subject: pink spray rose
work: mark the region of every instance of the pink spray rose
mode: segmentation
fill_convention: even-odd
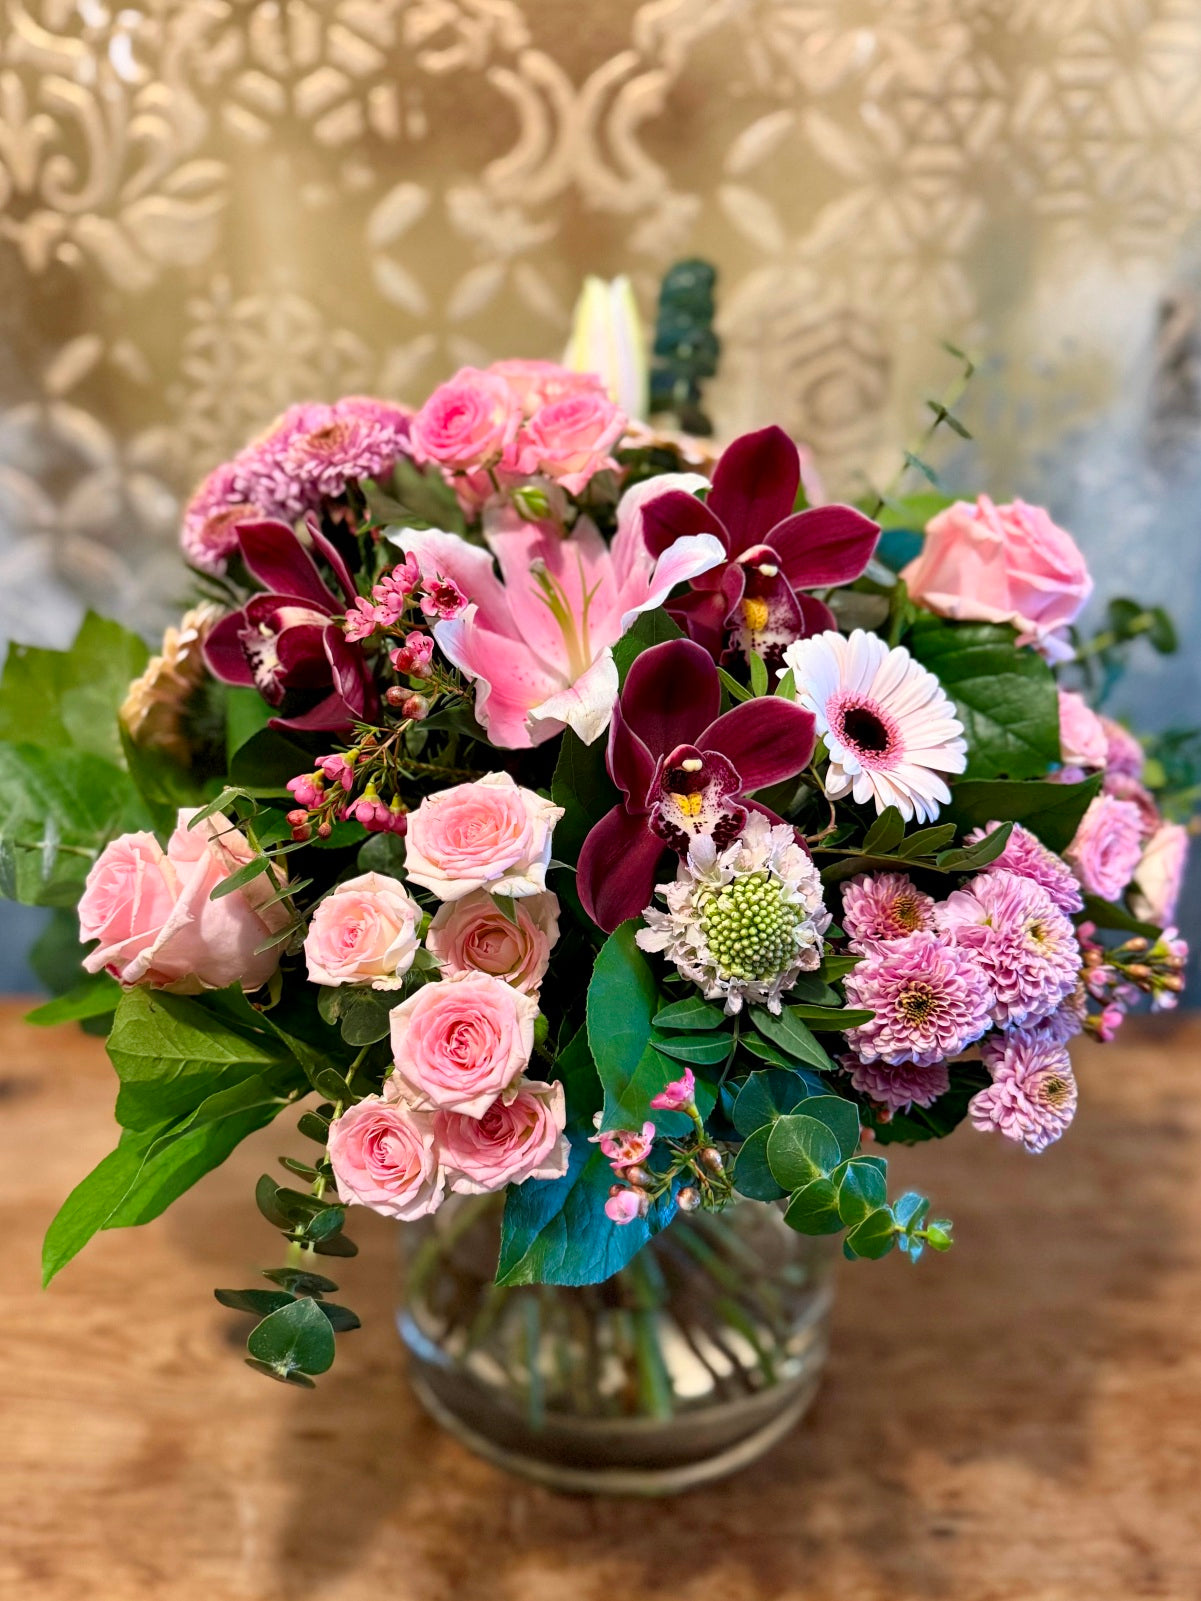
[[[360,1204],[389,1217],[408,1221],[434,1212],[443,1198],[445,1180],[436,1155],[432,1119],[403,1105],[393,1104],[372,1095],[346,1109],[330,1126],[327,1149],[342,1204]]]
[[[605,393],[604,385],[597,374],[576,372],[546,360],[514,359],[495,362],[487,369],[489,374],[502,378],[508,385],[527,418],[549,403],[583,393]]]
[[[1058,694],[1061,758],[1066,765],[1089,769],[1106,767],[1109,742],[1102,720],[1088,705],[1080,693],[1060,689]]]
[[[490,773],[480,780],[448,788],[426,797],[408,820],[406,875],[445,901],[456,901],[482,888],[494,895],[524,897],[545,892],[545,871],[550,859],[552,831],[564,811],[530,790],[518,786],[508,773]]]
[[[511,1100],[516,1093],[514,1084],[528,1063],[533,1047],[537,1001],[496,978],[482,974],[467,974],[428,984],[391,1011],[390,1018],[395,1071],[384,1088],[387,1100],[406,1100],[419,1109],[445,1109],[479,1119],[501,1095]]]
[[[1071,649],[1056,635],[1077,618],[1093,588],[1084,559],[1070,534],[1055,525],[1044,509],[1020,501],[998,506],[982,495],[975,505],[960,501],[938,514],[927,525],[924,549],[902,572],[912,598],[936,613],[958,620],[1009,622],[1019,628],[1019,643],[1036,643],[1052,661],[1070,659]]]
[[[1139,809],[1135,804],[1103,793],[1092,800],[1069,847],[1064,854],[1084,889],[1108,901],[1115,901],[1129,885],[1142,856],[1142,821]]]
[[[434,917],[427,934],[427,948],[442,961],[444,974],[479,972],[490,974],[529,994],[537,994],[549,962],[549,953],[558,937],[559,900],[552,892],[526,897],[515,904],[517,923],[513,924],[488,893],[480,889],[458,901],[446,902]]]
[[[1136,736],[1114,719],[1102,715],[1100,720],[1106,733],[1107,747],[1105,766],[1108,775],[1120,774],[1136,780],[1141,779],[1145,760],[1142,746]]]
[[[1174,921],[1188,857],[1189,837],[1187,829],[1179,823],[1163,822],[1148,841],[1135,871],[1132,904],[1138,917],[1164,927]]]
[[[450,470],[471,471],[496,462],[513,439],[521,420],[521,410],[509,385],[497,375],[464,367],[448,382],[436,389],[412,420],[410,442],[415,457],[421,461],[433,461]]]
[[[310,982],[323,985],[368,984],[380,991],[399,987],[415,956],[421,910],[397,879],[369,871],[337,886],[316,908],[304,946]]]
[[[213,889],[255,856],[246,837],[221,815],[209,817],[190,831],[187,826],[196,809],[183,809],[165,852],[151,833],[123,834],[105,848],[90,871],[79,907],[81,940],[101,942],[83,961],[89,973],[106,969],[126,987],[143,984],[191,995],[239,982],[247,993],[263,986],[279,966],[279,947],[256,954],[257,948],[286,925],[290,915],[282,904],[265,905],[278,891],[266,873],[215,901],[209,898]]]
[[[627,418],[604,393],[582,392],[544,405],[532,417],[520,441],[519,468],[524,473],[543,472],[555,479],[571,494],[579,494],[597,472],[617,465],[609,453],[624,431]]]
[[[435,1140],[452,1192],[474,1195],[498,1190],[510,1183],[520,1184],[528,1179],[547,1180],[561,1177],[568,1170],[569,1146],[565,1134],[566,1111],[563,1084],[520,1080],[512,1100],[496,1099],[480,1118],[440,1110],[434,1117]]]

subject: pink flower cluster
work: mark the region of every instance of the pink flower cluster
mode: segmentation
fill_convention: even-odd
[[[214,469],[202,482],[185,509],[181,532],[182,551],[192,567],[220,576],[237,547],[235,529],[240,520],[279,519],[290,523],[327,500],[339,499],[353,480],[383,477],[409,448],[410,411],[369,397],[351,396],[332,404],[306,403],[292,406],[262,435],[234,458]]]
[[[640,1130],[606,1130],[590,1137],[608,1160],[618,1182],[613,1185],[603,1208],[610,1221],[621,1227],[648,1213],[651,1200],[647,1187],[653,1178],[644,1165],[652,1150],[657,1134],[655,1122],[647,1120]],[[678,1079],[669,1082],[648,1101],[652,1110],[695,1113],[696,1080],[692,1070],[686,1067]],[[599,1125],[602,1113],[597,1113],[595,1122]]]
[[[411,447],[416,460],[434,462],[454,476],[469,504],[479,504],[497,484],[513,485],[533,476],[547,476],[570,494],[580,494],[594,474],[617,465],[610,453],[626,429],[627,417],[608,397],[600,377],[572,372],[548,362],[500,362],[485,370],[464,368],[434,392],[412,420]]]

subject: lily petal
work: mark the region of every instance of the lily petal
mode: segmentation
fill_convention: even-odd
[[[436,642],[446,657],[474,680],[476,688],[475,713],[493,744],[506,749],[525,749],[536,743],[526,723],[530,707],[540,705],[563,688],[561,679],[545,669],[522,643],[494,631],[480,621],[476,606],[469,606],[460,618],[436,622],[433,631]],[[542,738],[549,738],[554,730],[548,727]]]
[[[633,574],[619,597],[626,608],[621,615],[620,627],[623,634],[637,615],[662,605],[676,585],[714,569],[725,561],[724,547],[713,534],[704,533],[678,538],[657,560],[648,582]]]
[[[565,725],[571,728],[585,744],[592,744],[608,727],[617,699],[619,688],[618,670],[611,649],[606,649],[585,673],[567,687],[529,710],[528,721],[531,742],[536,745],[562,730]]]

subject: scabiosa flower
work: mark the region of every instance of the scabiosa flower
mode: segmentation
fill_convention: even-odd
[[[825,788],[833,799],[851,792],[858,804],[873,799],[878,813],[895,804],[905,820],[932,821],[951,795],[940,773],[962,774],[967,762],[963,727],[937,678],[901,647],[890,649],[880,637],[857,629],[847,638],[829,629],[815,637],[794,641],[784,652],[785,667],[793,669],[797,704],[813,712],[830,755]]]
[[[984,871],[989,872],[1008,871],[1033,881],[1045,889],[1056,906],[1065,913],[1079,912],[1083,905],[1079,884],[1069,865],[1047,847],[1030,831],[1020,824],[1015,824],[1003,851]],[[997,829],[1001,825],[995,821],[969,833],[966,838],[967,845],[975,844]]]
[[[719,852],[711,835],[695,837],[673,883],[656,886],[668,905],[665,912],[651,906],[643,914],[647,927],[636,933],[637,944],[646,951],[662,951],[684,977],[697,984],[707,999],[723,999],[727,1013],[738,1013],[745,1001],[765,1005],[776,1014],[782,1010],[781,998],[802,971],[816,968],[821,960],[822,936],[831,919],[823,904],[820,874],[787,825],[773,824],[760,813],[749,814],[741,837]]]
[[[843,1066],[849,1068],[853,1088],[894,1112],[905,1112],[912,1106],[927,1107],[948,1091],[950,1084],[949,1070],[944,1062],[922,1066],[908,1061],[892,1065],[880,1062],[865,1063],[852,1055],[842,1058]]]
[[[1001,1026],[1020,1026],[1046,1018],[1077,988],[1082,962],[1073,925],[1040,884],[1009,871],[978,874],[966,889],[954,892],[936,908],[936,920],[943,937],[978,963],[994,993],[993,1018]]]
[[[851,950],[867,953],[881,942],[903,937],[916,931],[934,929],[934,901],[932,897],[917,889],[905,873],[860,874],[843,885],[843,924],[850,938]]]
[[[909,1063],[928,1068],[956,1055],[982,1036],[990,1025],[994,996],[983,970],[971,953],[943,943],[934,933],[922,930],[878,946],[844,980],[849,1004],[874,1011],[873,1020],[847,1032],[847,1042],[862,1062]]]
[[[1059,1138],[1073,1120],[1077,1103],[1077,1088],[1066,1047],[1035,1031],[1015,1030],[985,1042],[981,1053],[994,1081],[968,1104],[972,1124],[983,1133],[995,1129],[1032,1152],[1039,1152]]]

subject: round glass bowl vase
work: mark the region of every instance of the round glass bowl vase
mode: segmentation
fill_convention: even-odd
[[[814,1397],[825,1360],[835,1252],[829,1240],[794,1233],[775,1206],[737,1201],[721,1214],[683,1213],[609,1282],[583,1287],[494,1285],[502,1196],[455,1197],[432,1217],[402,1229],[403,1276],[398,1322],[417,1395],[436,1420],[475,1452],[510,1471],[564,1491],[645,1495],[670,1494],[733,1472],[759,1457],[798,1421]]]

